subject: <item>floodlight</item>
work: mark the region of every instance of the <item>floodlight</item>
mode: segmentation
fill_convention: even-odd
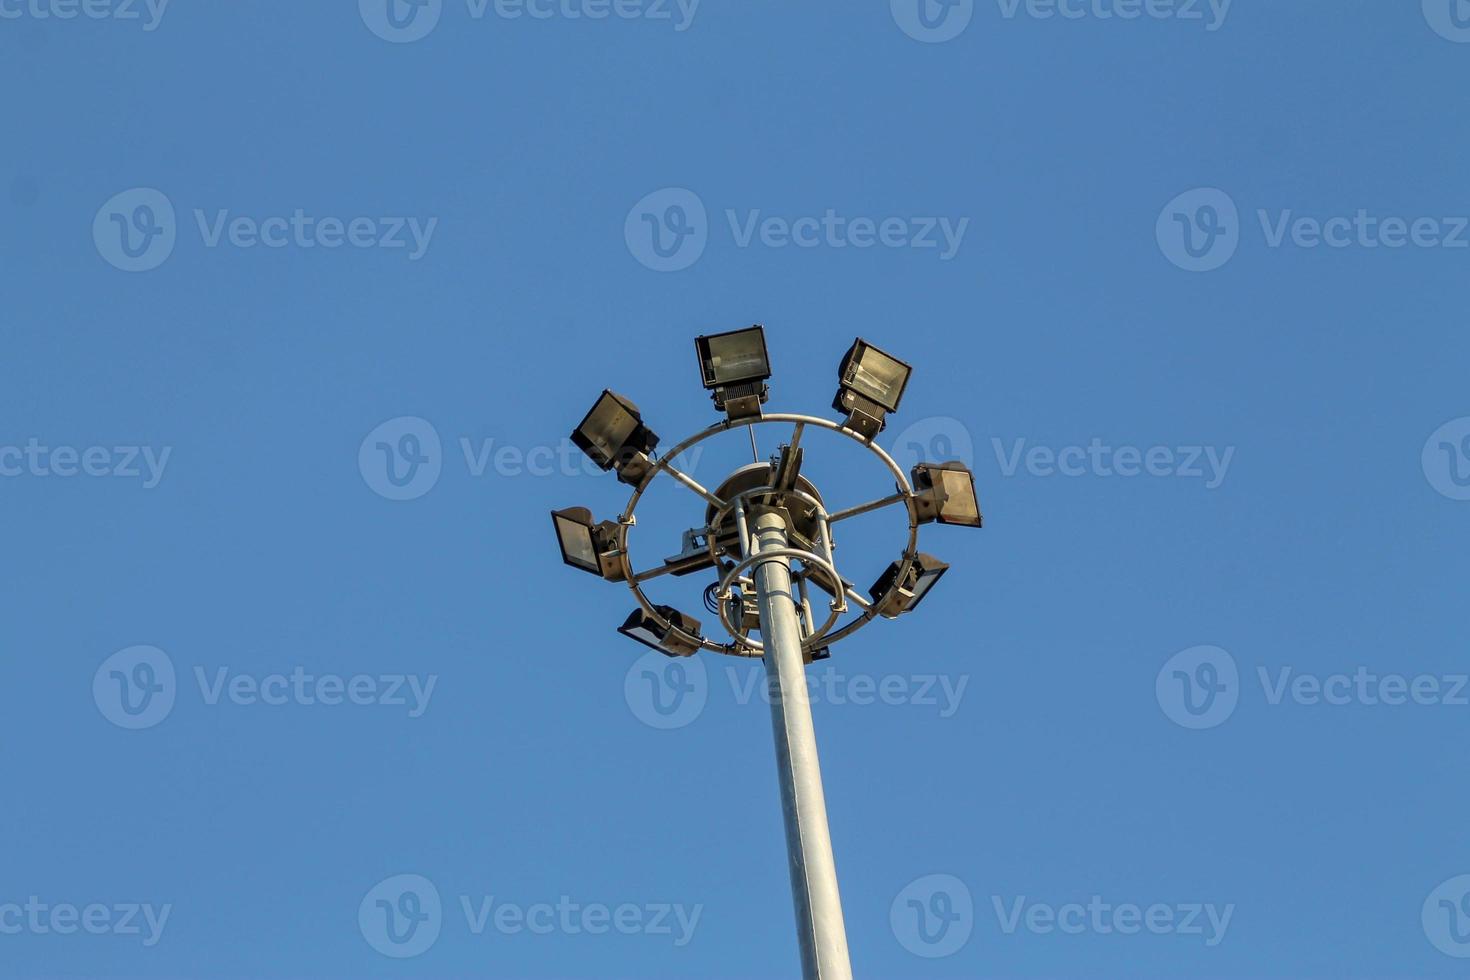
[[[656,604],[655,609],[674,629],[667,629],[660,625],[642,608],[635,610],[617,631],[668,656],[690,656],[699,650],[700,622],[671,607]]]
[[[899,587],[888,601],[877,607],[878,614],[890,619],[915,609],[933,586],[948,571],[949,566],[930,555],[918,553],[910,564],[907,573]],[[898,579],[904,561],[900,560],[892,563],[870,590],[870,595],[874,603],[879,603]]]
[[[980,528],[983,523],[971,471],[960,462],[920,463],[911,471],[920,523],[934,522]]]
[[[590,509],[578,507],[551,512],[563,559],[566,564],[615,582],[624,580],[617,542],[617,524],[610,521],[595,525]]]
[[[620,481],[636,486],[641,484],[651,465],[648,455],[657,445],[658,437],[642,423],[641,414],[631,401],[609,390],[605,390],[571,436],[573,443],[583,450],[594,463],[605,471],[616,467]]]
[[[717,409],[726,412],[731,419],[757,417],[761,414],[760,407],[767,399],[770,390],[764,382],[772,375],[762,326],[755,325],[749,328],[695,338],[703,386],[710,391]]]
[[[841,387],[875,403],[886,412],[897,411],[912,370],[911,366],[858,337],[841,362],[839,376]]]

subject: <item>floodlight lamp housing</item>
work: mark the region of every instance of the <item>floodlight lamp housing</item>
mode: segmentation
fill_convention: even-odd
[[[710,391],[716,408],[733,420],[761,417],[761,405],[769,399],[769,387],[765,381],[772,375],[762,326],[755,325],[749,328],[696,338],[696,349],[700,365],[702,385]]]
[[[669,606],[657,605],[653,608],[669,623],[672,629],[663,627],[642,608],[635,610],[617,631],[670,657],[690,657],[700,649],[700,622]]]
[[[649,455],[658,444],[658,436],[643,424],[640,412],[634,402],[606,388],[591,410],[571,434],[571,440],[603,471],[616,469],[620,481],[636,487],[642,485],[653,465]]]
[[[886,426],[886,413],[882,407],[875,402],[846,388],[840,388],[834,399],[833,408],[837,411],[846,415],[844,426],[860,434],[866,441],[871,442]]]
[[[610,521],[595,523],[591,511],[581,506],[550,512],[564,563],[574,568],[598,575],[609,582],[620,582],[625,580],[618,541],[618,523]]]
[[[912,371],[912,366],[858,337],[842,359],[838,373],[840,386],[843,390],[852,392],[873,403],[884,412],[897,412]]]
[[[950,566],[930,555],[921,553],[915,556],[901,582],[898,577],[903,569],[903,560],[894,561],[871,588],[870,592],[877,614],[892,620],[901,614],[914,611],[942,576],[948,571]],[[900,585],[885,602],[884,597],[896,582]]]
[[[964,464],[957,462],[920,463],[912,469],[911,476],[919,522],[944,524],[979,528],[983,526],[983,518],[976,493],[973,474]]]

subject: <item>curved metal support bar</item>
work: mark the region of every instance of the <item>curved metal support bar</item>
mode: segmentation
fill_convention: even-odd
[[[781,548],[749,554],[721,578],[717,595],[720,619],[736,644],[759,655],[764,651],[763,645],[750,639],[729,622],[728,613],[729,585],[742,571],[771,560],[798,558],[812,568],[822,571],[830,577],[837,592],[844,589],[840,577],[831,563],[811,552],[796,548]],[[801,642],[803,650],[812,649],[834,625],[846,607],[833,601],[831,614],[821,628],[813,632]]]
[[[917,507],[907,476],[887,452],[876,443],[844,425],[825,418],[789,413],[774,413],[758,417],[719,421],[689,437],[652,462],[648,476],[633,491],[623,512],[619,517],[618,548],[624,577],[639,606],[663,629],[674,628],[654,607],[643,592],[638,574],[633,571],[627,540],[629,528],[635,524],[635,508],[658,473],[667,470],[671,476],[721,510],[728,508],[729,502],[721,501],[672,465],[672,460],[703,440],[739,427],[763,424],[793,424],[793,445],[807,427],[825,429],[850,439],[877,456],[892,475],[899,492],[891,502],[902,500],[908,513],[908,536],[903,552],[904,567],[897,581],[902,581],[916,554],[919,524]],[[875,618],[874,605],[846,588],[828,559],[816,566],[831,572],[842,590],[865,611],[827,637],[823,635],[831,626],[830,621],[814,639],[823,639],[829,645],[849,636]],[[750,641],[721,644],[699,636],[701,649],[723,654],[749,657],[762,655],[749,649]],[[824,516],[822,527],[825,536],[832,519]],[[877,604],[886,601],[898,587],[897,583]],[[649,579],[658,576],[645,573]]]

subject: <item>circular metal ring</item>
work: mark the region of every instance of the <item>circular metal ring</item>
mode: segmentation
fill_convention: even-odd
[[[728,595],[729,587],[742,571],[769,560],[799,559],[811,567],[819,569],[831,579],[835,588],[834,595],[842,596],[844,591],[841,579],[832,563],[814,553],[796,548],[785,547],[751,554],[732,567],[720,580],[718,594],[720,619],[736,644],[746,649],[763,653],[763,644],[749,639],[745,632],[736,629],[728,618],[728,603],[723,597]],[[834,599],[831,614],[822,627],[803,639],[801,646],[804,651],[813,648],[833,626],[845,607]]]
[[[826,430],[849,438],[876,455],[893,476],[908,514],[908,538],[902,554],[903,567],[893,587],[861,614],[825,638],[830,645],[852,634],[874,618],[876,609],[889,599],[902,581],[916,556],[919,523],[917,506],[907,476],[889,454],[869,438],[832,420],[818,417],[787,413],[777,413],[751,418],[720,421],[686,439],[654,460],[646,477],[633,491],[623,512],[619,517],[618,543],[621,571],[638,604],[651,619],[663,629],[675,629],[657,610],[636,580],[628,547],[628,530],[635,522],[635,511],[640,500],[659,473],[666,472],[670,462],[691,447],[716,435],[744,427],[765,424],[789,424]],[[700,648],[722,654],[741,656],[755,656],[738,640],[722,644],[699,635]],[[825,508],[822,520],[827,523]],[[732,631],[732,638],[741,635]]]

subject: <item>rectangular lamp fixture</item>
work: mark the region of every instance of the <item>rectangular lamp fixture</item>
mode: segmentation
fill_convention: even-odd
[[[720,387],[767,380],[772,375],[762,326],[756,325],[749,328],[695,338],[700,362],[704,387],[709,391]]]
[[[615,582],[624,580],[617,542],[617,524],[611,521],[596,524],[588,508],[576,507],[551,512],[563,560],[566,564]]]
[[[658,437],[643,424],[639,410],[630,400],[610,390],[605,390],[571,436],[572,441],[600,468],[605,471],[616,468],[620,481],[638,487],[651,465],[648,455],[658,444]]]
[[[691,656],[700,649],[698,639],[701,635],[700,622],[671,607],[658,605],[654,609],[673,626],[672,630],[663,628],[641,607],[633,612],[617,631],[631,638],[668,656]]]
[[[911,474],[921,524],[933,522],[978,528],[983,526],[983,519],[978,502],[973,475],[969,469],[959,462],[921,463],[915,466]]]
[[[703,386],[711,391],[716,408],[734,419],[761,416],[760,406],[768,399],[769,389],[765,382],[772,374],[762,326],[755,325],[749,328],[695,338]]]
[[[907,574],[891,598],[877,606],[878,614],[890,619],[914,610],[938,581],[948,570],[950,566],[928,554],[918,554],[910,565]],[[874,603],[880,603],[884,596],[898,579],[903,563],[901,559],[891,564],[870,590],[870,595]]]
[[[839,369],[840,387],[872,402],[886,412],[896,412],[912,371],[911,366],[858,337],[843,359]]]

